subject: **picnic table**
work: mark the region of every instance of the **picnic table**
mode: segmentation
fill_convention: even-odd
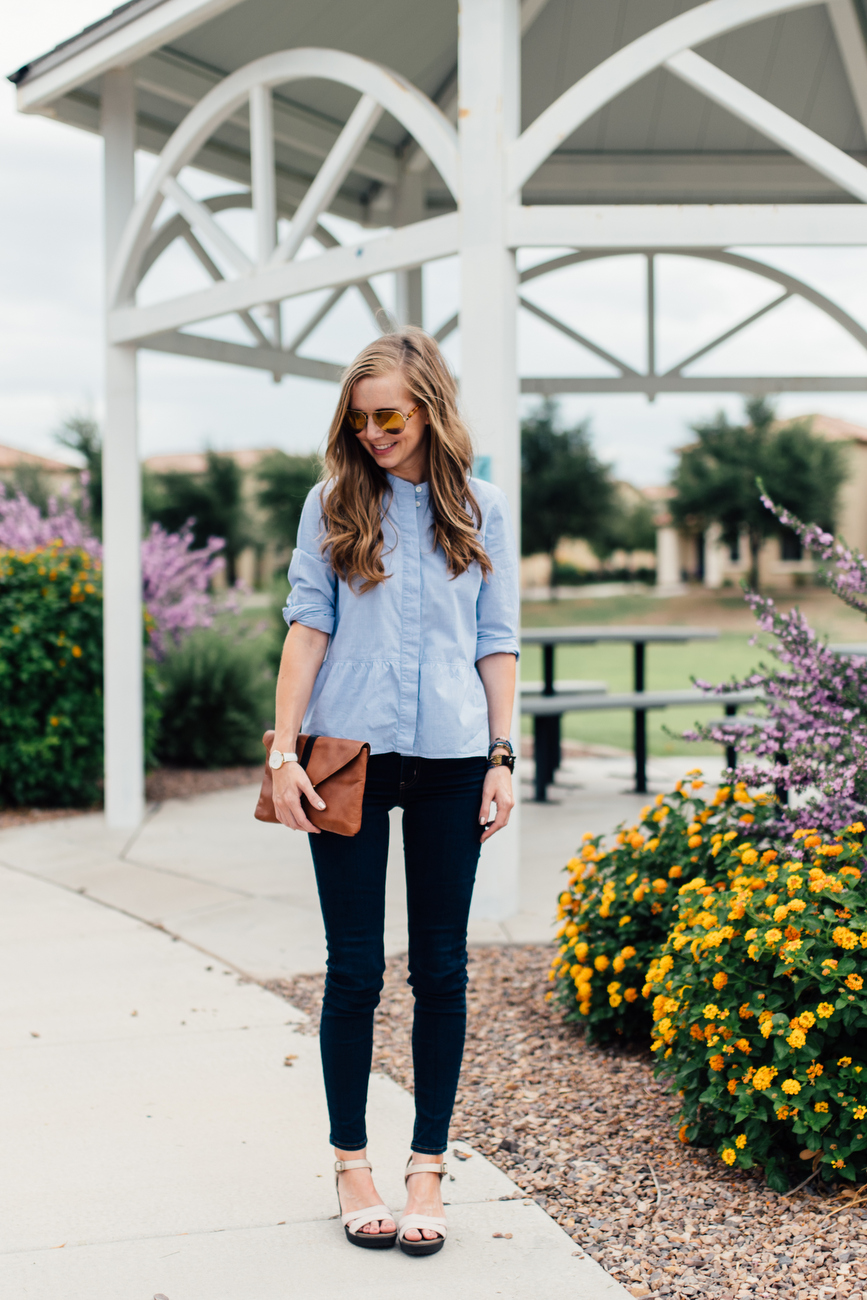
[[[522,645],[541,645],[543,654],[543,680],[541,694],[533,695],[522,691],[521,711],[534,718],[535,800],[544,803],[548,786],[561,762],[561,720],[564,713],[620,708],[632,709],[634,718],[635,791],[646,793],[647,736],[646,717],[648,709],[695,703],[706,704],[717,701],[699,690],[645,691],[646,648],[648,644],[681,644],[689,641],[718,639],[719,631],[713,628],[678,626],[586,626],[553,628],[521,629]],[[577,691],[557,690],[555,668],[555,650],[558,645],[594,644],[603,642],[632,644],[633,648],[633,691],[615,694],[582,690]],[[759,692],[745,691],[723,697],[726,715],[733,716],[740,704],[754,702],[760,698]]]

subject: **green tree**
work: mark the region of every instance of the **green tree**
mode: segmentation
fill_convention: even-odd
[[[295,546],[301,511],[308,492],[319,480],[322,462],[316,455],[294,456],[275,450],[261,460],[257,469],[257,477],[260,485],[257,495],[258,504],[266,512],[268,533],[278,545],[291,548]]]
[[[616,489],[610,477],[609,468],[600,463],[593,452],[588,421],[563,431],[557,427],[558,408],[554,401],[547,399],[521,423],[522,477],[522,552],[526,555],[544,552],[552,557],[562,537],[581,538],[594,545],[604,537],[611,513],[616,509]]]
[[[208,451],[204,473],[170,472],[149,475],[143,498],[149,521],[158,523],[171,532],[178,532],[188,520],[192,520],[195,545],[201,548],[211,536],[225,539],[227,581],[231,584],[235,583],[237,556],[253,540],[243,494],[243,472],[230,456]]]
[[[655,551],[656,533],[653,508],[650,502],[643,500],[630,501],[622,491],[617,493],[611,508],[602,524],[599,535],[592,543],[592,549],[600,560],[606,560],[618,549],[630,554],[636,551]]]
[[[102,510],[102,440],[98,424],[90,416],[74,415],[65,419],[54,435],[55,441],[80,455],[84,461],[84,467],[88,477],[85,499],[82,506],[95,533],[101,536]]]
[[[732,546],[744,530],[748,536],[750,552],[749,584],[757,590],[759,581],[759,552],[766,538],[783,531],[778,521],[761,503],[759,479],[770,497],[794,514],[833,532],[840,488],[847,474],[841,448],[812,433],[807,422],[782,425],[776,422],[774,408],[764,397],[747,400],[744,425],[732,425],[722,411],[712,420],[691,426],[699,440],[682,451],[672,482],[677,494],[670,505],[675,519],[681,526],[702,531],[715,521],[721,526],[723,541]]]

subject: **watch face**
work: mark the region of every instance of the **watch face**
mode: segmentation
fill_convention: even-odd
[[[272,751],[269,756],[269,764],[272,769],[279,769],[283,763],[282,753],[276,751]]]

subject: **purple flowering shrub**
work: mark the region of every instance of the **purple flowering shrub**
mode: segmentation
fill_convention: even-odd
[[[211,626],[218,612],[232,607],[231,597],[218,603],[210,591],[213,579],[226,565],[221,553],[224,546],[223,539],[210,538],[205,548],[194,549],[192,528],[187,524],[176,533],[170,533],[155,523],[141,545],[142,585],[150,650],[156,658],[162,658],[171,644],[179,644],[193,629]],[[64,548],[82,550],[95,561],[102,559],[102,545],[81,518],[68,498],[59,501],[52,497],[46,516],[21,492],[11,494],[0,482],[0,549],[16,552],[29,552],[58,543]]]
[[[781,822],[832,834],[848,823],[864,818],[867,810],[867,659],[833,653],[797,608],[783,614],[770,599],[750,591],[746,596],[761,629],[777,638],[771,650],[779,665],[763,665],[745,680],[716,686],[697,680],[697,686],[722,696],[742,688],[759,688],[764,692],[767,717],[738,729],[737,778],[752,786],[773,784],[779,794],[798,793],[798,807],[780,809]],[[867,559],[815,525],[806,525],[763,495],[763,504],[800,537],[804,549],[821,562],[820,579],[848,605],[867,614]],[[731,744],[731,732],[717,723],[687,733],[688,739],[710,739],[720,744]]]

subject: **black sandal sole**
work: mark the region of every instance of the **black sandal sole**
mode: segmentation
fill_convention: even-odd
[[[441,1237],[431,1240],[424,1240],[417,1242],[407,1242],[401,1239],[398,1244],[403,1252],[408,1255],[415,1256],[422,1256],[431,1255],[441,1250],[445,1244],[445,1238]]]
[[[345,1236],[352,1245],[367,1249],[387,1249],[393,1247],[397,1239],[397,1233],[388,1234],[350,1233],[348,1225],[344,1225]]]

